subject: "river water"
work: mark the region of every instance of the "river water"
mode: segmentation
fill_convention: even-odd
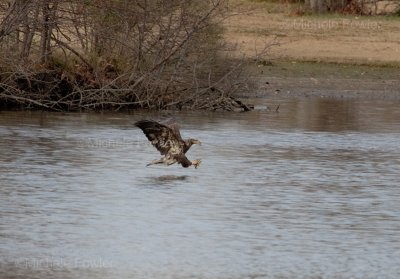
[[[161,156],[132,123],[143,118],[157,118],[163,115],[140,112],[128,113],[84,113],[0,112],[0,278],[206,278],[400,278],[400,103],[377,101],[308,99],[280,101],[279,114],[274,111],[278,101],[256,100],[256,110],[248,113],[216,113],[194,112],[170,113],[181,123],[183,137],[199,138],[203,144],[192,148],[187,154],[190,159],[201,158],[203,162],[198,169],[184,169],[177,165],[144,167],[147,163]]]

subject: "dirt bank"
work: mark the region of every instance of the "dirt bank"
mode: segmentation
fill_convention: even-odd
[[[229,19],[225,25],[226,30],[225,36],[229,43],[238,45],[237,56],[258,57],[257,63],[246,68],[253,86],[245,95],[277,97],[309,97],[316,96],[326,98],[359,98],[400,100],[400,17],[374,17],[332,14],[315,16],[299,16],[294,13],[300,9],[296,5],[279,2],[240,0],[232,0],[237,15]],[[262,51],[268,45],[267,52]]]
[[[305,62],[295,62],[275,61],[266,65],[262,63],[255,65],[249,65],[246,69],[248,76],[250,86],[247,92],[244,92],[238,96],[282,98],[305,97],[337,98],[350,99],[400,100],[400,81],[397,68],[389,67],[337,64]]]
[[[300,61],[310,61],[344,63],[359,64],[400,66],[400,17],[368,16],[362,16],[331,14],[310,16],[299,16],[294,13],[300,8],[292,4],[284,4],[280,2],[241,0],[231,0],[236,14],[225,23],[226,33],[226,39],[233,44],[237,44],[240,48],[240,52],[249,55],[260,53],[266,44],[274,44],[263,58],[270,59],[280,59]]]

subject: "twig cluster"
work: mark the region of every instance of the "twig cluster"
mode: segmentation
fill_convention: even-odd
[[[93,0],[89,1],[71,0],[11,0],[0,3],[0,99],[9,104],[20,104],[54,110],[106,109],[135,108],[164,109],[229,109],[240,108],[246,111],[247,107],[230,96],[239,86],[240,63],[231,63],[221,57],[225,46],[222,42],[220,22],[225,16],[225,0],[196,1],[190,0]]]

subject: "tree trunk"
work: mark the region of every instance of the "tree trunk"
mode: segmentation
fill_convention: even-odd
[[[23,40],[21,53],[21,57],[26,58],[29,56],[34,36],[37,30],[37,28],[39,17],[39,12],[40,8],[37,6],[35,9],[34,14],[32,18],[27,18],[24,29],[24,36]]]
[[[0,23],[0,42],[4,36],[5,37],[9,35],[18,29],[19,25],[24,21],[27,15],[30,5],[32,1],[30,0],[15,0],[14,2],[10,3],[7,11],[5,15],[1,18]]]
[[[58,1],[43,0],[42,12],[43,22],[42,26],[41,47],[41,63],[48,63],[51,52],[51,38],[54,27],[56,23],[56,17],[57,5]]]

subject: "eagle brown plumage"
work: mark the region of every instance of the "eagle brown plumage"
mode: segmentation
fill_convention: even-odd
[[[146,166],[157,164],[163,164],[170,165],[176,163],[180,164],[186,168],[192,165],[196,168],[200,165],[201,160],[198,159],[191,161],[187,158],[185,154],[193,144],[202,144],[198,139],[191,139],[183,140],[180,134],[179,127],[177,123],[170,120],[163,122],[159,122],[152,120],[139,120],[134,125],[140,128],[152,144],[164,157],[158,160],[154,160]]]

